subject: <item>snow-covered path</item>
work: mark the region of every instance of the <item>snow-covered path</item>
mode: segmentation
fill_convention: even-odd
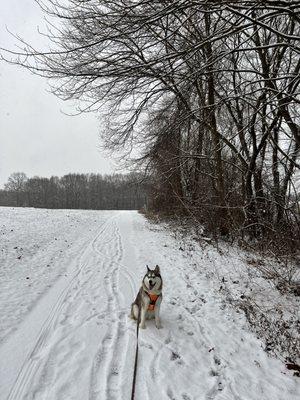
[[[164,282],[164,298],[161,310],[163,329],[157,331],[152,320],[148,322],[147,329],[140,331],[140,349],[136,393],[136,399],[229,400],[297,400],[300,394],[299,379],[287,374],[281,362],[271,358],[262,350],[261,343],[248,329],[244,316],[226,304],[205,270],[206,259],[200,265],[201,254],[194,260],[187,256],[168,233],[146,222],[143,216],[130,211],[98,212],[69,212],[68,218],[77,218],[79,226],[70,228],[65,221],[59,228],[64,230],[69,246],[59,250],[60,256],[50,273],[46,266],[37,272],[31,269],[31,275],[22,278],[15,288],[7,267],[1,285],[10,299],[3,299],[1,312],[7,314],[3,340],[0,344],[0,399],[19,400],[109,400],[130,399],[135,349],[135,325],[128,317],[129,309],[145,271],[145,264],[160,264]],[[56,242],[40,234],[39,240],[44,243],[43,258],[50,259],[58,251]],[[25,271],[41,260],[40,252],[29,252],[23,245]],[[18,214],[25,228],[26,218],[43,211],[31,210],[25,211],[13,210],[12,215]],[[40,295],[26,294],[21,287],[28,283],[28,277]],[[20,290],[22,294],[23,313],[16,320],[11,317],[20,303]],[[68,211],[49,211],[51,218],[63,219]],[[10,257],[9,249],[17,247],[10,242],[3,247],[6,259]],[[32,243],[36,229],[27,228]],[[52,234],[53,224],[42,228]],[[10,272],[17,282],[15,272]]]

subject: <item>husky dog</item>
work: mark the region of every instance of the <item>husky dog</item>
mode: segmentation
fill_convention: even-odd
[[[131,309],[131,318],[136,320],[140,322],[139,326],[142,330],[146,328],[145,321],[147,319],[151,319],[155,318],[155,324],[158,329],[162,328],[160,321],[159,314],[160,307],[162,299],[162,286],[163,282],[160,273],[160,269],[157,264],[154,270],[152,270],[147,266],[147,272],[142,281],[142,286],[139,291],[135,300],[132,304]]]

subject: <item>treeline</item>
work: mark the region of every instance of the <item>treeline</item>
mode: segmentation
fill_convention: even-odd
[[[41,52],[28,45],[23,54],[17,53],[13,61],[9,55],[9,60],[47,78],[61,79],[54,92],[62,98],[90,100],[89,110],[101,110],[106,116],[107,125],[103,137],[108,149],[142,149],[141,163],[154,183],[151,193],[151,205],[154,210],[171,215],[185,214],[215,233],[257,239],[268,238],[269,243],[280,243],[296,252],[299,245],[300,229],[299,193],[300,111],[300,35],[300,1],[156,1],[92,0],[88,2],[78,0],[66,1],[62,6],[58,0],[36,0],[59,28],[57,32],[49,29],[50,51]]]
[[[23,173],[14,173],[9,177],[8,182],[4,185],[4,190],[0,190],[0,206],[14,206],[63,209],[61,208],[74,209],[93,209],[97,210],[118,209],[142,209],[147,203],[146,186],[139,182],[140,178],[137,174],[129,174],[125,175],[119,174],[110,175],[90,174],[67,174],[60,178],[55,176],[49,178],[37,177],[29,178]]]

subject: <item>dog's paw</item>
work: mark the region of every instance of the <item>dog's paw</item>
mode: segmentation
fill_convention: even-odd
[[[156,328],[158,329],[162,329],[163,327],[161,323],[159,322],[160,323],[156,323]]]
[[[146,325],[141,323],[139,325],[140,330],[141,329],[146,329]]]

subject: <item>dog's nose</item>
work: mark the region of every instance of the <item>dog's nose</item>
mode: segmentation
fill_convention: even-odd
[[[151,280],[149,280],[149,284],[152,286],[153,285],[153,281]]]

